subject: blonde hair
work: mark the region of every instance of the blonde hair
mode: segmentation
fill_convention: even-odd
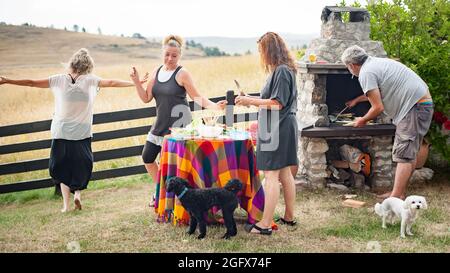
[[[271,32],[267,32],[257,41],[261,59],[261,64],[266,73],[272,72],[280,65],[284,64],[288,66],[296,74],[296,67],[294,59],[290,53],[284,41],[277,33]]]
[[[70,70],[75,73],[80,74],[87,74],[91,73],[94,67],[94,62],[92,58],[89,54],[89,52],[86,48],[82,48],[76,52],[71,58],[68,65]]]
[[[165,37],[163,41],[163,47],[168,46],[175,47],[179,48],[180,52],[183,45],[183,38],[177,35],[170,35],[166,37]]]

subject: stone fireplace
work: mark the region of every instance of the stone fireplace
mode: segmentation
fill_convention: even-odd
[[[380,116],[373,125],[357,128],[331,123],[329,115],[340,112],[345,106],[345,102],[363,94],[357,78],[352,76],[340,60],[340,56],[346,48],[352,45],[358,45],[365,49],[370,55],[380,57],[387,57],[381,42],[369,40],[370,30],[369,14],[366,9],[347,7],[324,7],[322,15],[321,37],[311,41],[303,60],[298,63],[298,107],[297,118],[301,132],[299,143],[298,157],[300,162],[299,167],[299,173],[312,187],[323,187],[329,185],[333,177],[333,173],[330,169],[331,162],[339,159],[338,149],[343,145],[348,145],[360,149],[362,153],[370,155],[370,175],[365,176],[363,186],[359,182],[359,187],[366,189],[391,186],[393,182],[393,163],[391,157],[392,144],[395,127],[386,116]],[[352,113],[356,116],[363,116],[370,107],[370,103],[362,103],[344,113]],[[317,61],[313,63],[308,62],[308,56],[313,53],[317,56]],[[347,23],[342,19],[347,12],[349,19]]]

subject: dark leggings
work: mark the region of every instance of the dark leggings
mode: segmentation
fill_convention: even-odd
[[[142,156],[143,162],[146,164],[153,163],[156,159],[161,150],[161,146],[160,146],[148,141],[146,141],[146,142],[143,149]]]

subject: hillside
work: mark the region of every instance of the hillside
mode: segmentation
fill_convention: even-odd
[[[161,44],[158,42],[153,42],[143,39],[91,34],[87,33],[67,31],[56,29],[22,26],[4,25],[0,25],[0,53],[1,59],[0,66],[0,70],[10,67],[37,66],[53,66],[58,65],[62,62],[67,62],[68,58],[77,50],[82,47],[89,49],[96,63],[102,65],[121,63],[128,63],[138,60],[143,61],[146,59],[159,59],[161,56]],[[197,49],[191,49],[183,52],[184,59],[190,59],[204,56],[203,52]]]

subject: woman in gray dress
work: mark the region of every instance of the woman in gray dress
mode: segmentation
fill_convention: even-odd
[[[264,191],[265,195],[265,203],[262,221],[245,227],[248,232],[266,235],[270,235],[274,212],[279,199],[280,191],[279,181],[282,183],[285,203],[285,216],[277,220],[280,224],[295,225],[294,214],[295,196],[296,192],[294,179],[289,167],[297,164],[298,131],[295,114],[297,110],[297,92],[295,75],[296,71],[294,60],[290,55],[286,45],[282,38],[277,33],[267,32],[258,41],[258,47],[262,66],[269,75],[265,85],[261,92],[260,98],[247,96],[237,96],[235,104],[244,106],[253,105],[259,107],[259,122],[256,159],[258,169],[264,171],[265,179]]]

